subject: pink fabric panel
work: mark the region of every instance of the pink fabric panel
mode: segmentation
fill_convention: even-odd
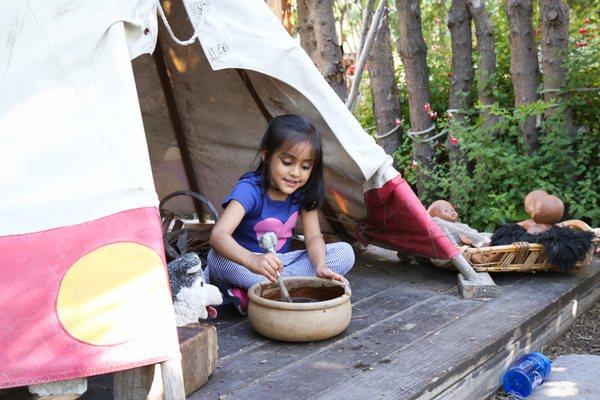
[[[69,268],[82,256],[104,245],[125,242],[141,244],[156,252],[165,263],[159,215],[156,208],[141,208],[122,212],[86,223],[29,234],[0,237],[0,333],[0,388],[4,388],[99,374],[165,361],[179,356],[179,349],[173,315],[155,315],[149,329],[138,337],[120,344],[108,345],[93,345],[77,340],[66,332],[57,315],[56,303],[61,280]],[[167,286],[166,295],[170,298]]]
[[[458,250],[429,215],[406,181],[399,175],[386,183],[380,188],[367,191],[364,195],[367,211],[367,218],[362,221],[361,236],[366,236],[367,241],[373,240],[406,253],[439,259],[452,259],[458,254]]]

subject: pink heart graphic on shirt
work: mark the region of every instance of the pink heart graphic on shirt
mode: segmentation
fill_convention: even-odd
[[[275,218],[268,218],[256,223],[253,228],[259,241],[264,234],[268,232],[274,232],[278,238],[278,242],[276,247],[276,251],[279,251],[283,246],[287,239],[292,238],[292,231],[296,224],[298,213],[296,210],[284,224],[279,220]]]

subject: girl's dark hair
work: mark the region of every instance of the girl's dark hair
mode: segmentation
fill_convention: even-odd
[[[307,118],[293,114],[279,115],[271,120],[263,137],[260,144],[261,150],[266,150],[266,156],[257,167],[256,172],[260,174],[262,188],[266,192],[271,186],[268,166],[272,156],[279,149],[284,151],[300,143],[308,142],[312,146],[313,162],[311,173],[305,185],[299,189],[297,199],[303,209],[309,211],[320,207],[324,200],[323,160],[321,135]]]

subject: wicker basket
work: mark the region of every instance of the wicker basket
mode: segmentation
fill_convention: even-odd
[[[542,244],[534,243],[520,242],[509,245],[476,248],[468,247],[461,247],[464,256],[476,272],[526,272],[549,271],[558,271],[558,267],[547,262]],[[593,239],[593,245],[585,257],[578,261],[574,270],[581,270],[590,265],[594,253],[594,249],[600,245],[600,238],[597,237]]]

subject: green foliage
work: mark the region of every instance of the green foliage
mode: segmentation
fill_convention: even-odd
[[[455,205],[463,221],[478,229],[492,230],[499,224],[527,219],[523,206],[523,199],[529,191],[540,188],[558,196],[565,202],[567,217],[581,219],[593,226],[600,226],[600,91],[579,91],[578,88],[600,88],[600,19],[596,14],[600,1],[571,3],[570,46],[567,66],[568,76],[565,92],[570,94],[557,104],[549,104],[541,100],[525,107],[514,108],[510,66],[510,53],[505,1],[496,0],[486,2],[495,32],[497,71],[488,89],[493,91],[497,104],[487,111],[498,117],[496,125],[485,128],[482,116],[483,106],[476,104],[462,124],[445,116],[450,89],[451,57],[450,37],[446,26],[448,1],[421,1],[421,18],[427,47],[432,109],[438,113],[437,132],[451,133],[458,141],[465,162],[450,163],[443,135],[436,145],[436,154],[430,170],[423,172],[430,177],[425,185],[436,193],[435,198],[420,197],[426,205],[437,198],[450,199]],[[405,178],[411,185],[415,184],[417,169],[422,167],[412,165],[412,141],[405,137],[401,146],[394,154],[395,160]],[[518,122],[532,115],[538,117],[539,125],[540,148],[533,153],[528,149],[518,128]],[[363,126],[374,126],[370,90],[362,88],[363,98],[355,113]],[[406,126],[409,120],[407,95],[403,69],[395,54],[396,74]],[[564,109],[571,108],[576,131],[575,136],[564,129]],[[392,8],[390,15],[392,37],[397,38],[396,15]],[[536,9],[533,28],[539,32],[539,14]],[[547,111],[553,111],[553,117],[546,118]],[[471,98],[476,99],[475,86]],[[535,37],[539,43],[539,33]]]

